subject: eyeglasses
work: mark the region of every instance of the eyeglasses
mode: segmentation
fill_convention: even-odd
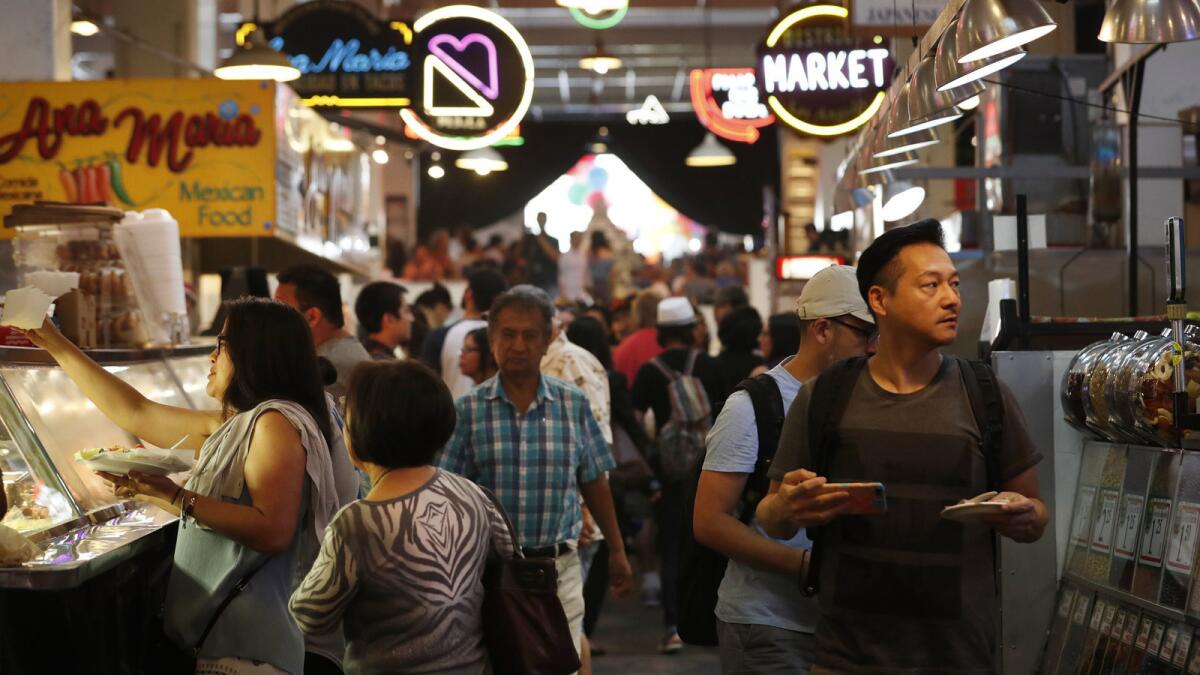
[[[215,356],[219,357],[225,347],[228,343],[228,338],[224,335],[218,335],[216,339]]]
[[[828,320],[850,330],[862,337],[868,343],[878,340],[878,329],[859,326],[837,318],[832,317]]]

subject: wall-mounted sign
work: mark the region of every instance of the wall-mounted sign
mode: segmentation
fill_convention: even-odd
[[[9,213],[13,204],[44,200],[83,204],[104,202],[130,211],[164,207],[176,217],[183,236],[272,236],[277,212],[276,116],[278,92],[288,89],[272,82],[236,81],[201,79],[0,83],[0,216]],[[14,231],[0,228],[0,238],[11,237]]]
[[[754,68],[711,68],[692,70],[690,76],[690,89],[692,105],[700,122],[715,134],[729,140],[746,143],[755,143],[760,135],[758,129],[774,123],[775,117],[760,97],[756,84],[756,76]]]
[[[626,114],[627,123],[635,125],[660,125],[667,124],[670,120],[669,115],[659,100],[655,95],[649,95],[640,107],[636,109],[628,111]]]
[[[858,39],[849,32],[846,8],[832,5],[811,5],[793,12],[782,19],[773,27],[758,54],[758,87],[772,112],[784,123],[802,133],[819,136],[836,136],[852,132],[867,122],[882,107],[894,68],[894,61],[888,50],[867,39]]]
[[[244,24],[237,34],[239,45],[254,29],[262,30],[271,46],[288,54],[292,63],[301,73],[301,77],[290,83],[307,104],[317,106],[360,107],[387,108],[409,106],[409,73],[413,63],[410,52],[413,33],[405,22],[380,20],[355,3],[331,0],[316,0],[296,5],[277,20],[257,27],[253,24]]]
[[[503,138],[518,125],[528,109],[532,98],[534,69],[531,55],[523,38],[508,21],[491,11],[471,6],[449,6],[429,12],[415,23],[416,33],[413,46],[415,64],[413,91],[417,93],[412,107],[401,111],[401,117],[417,136],[437,146],[454,150],[468,150],[488,146]]]
[[[913,0],[903,3],[897,3],[892,0],[850,0],[850,18],[852,26],[857,30],[872,36],[876,34],[907,36],[923,34],[936,20],[946,5],[946,0]]]
[[[574,7],[569,8],[570,15],[579,23],[585,27],[594,30],[604,30],[614,27],[622,21],[630,8],[626,5],[613,9],[608,9],[593,13]]]
[[[781,280],[796,280],[807,281],[824,269],[831,266],[845,264],[844,258],[838,256],[816,255],[797,255],[795,256],[778,256],[776,260],[776,277]]]

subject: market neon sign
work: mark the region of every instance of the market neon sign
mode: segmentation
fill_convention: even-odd
[[[528,110],[532,99],[534,66],[527,44],[512,24],[493,12],[473,6],[448,6],[430,12],[414,23],[416,41],[423,49],[419,105],[399,112],[408,129],[417,137],[439,147],[462,151],[489,146],[505,138],[517,127]]]
[[[753,68],[712,68],[692,70],[690,74],[690,90],[692,105],[701,123],[716,135],[735,142],[754,143],[760,136],[759,129],[774,123],[775,117],[761,100],[756,84],[756,76]]]
[[[758,86],[769,108],[780,121],[803,133],[819,136],[835,136],[849,133],[862,126],[876,114],[886,99],[886,87],[892,71],[893,60],[888,50],[868,44],[861,44],[846,31],[848,9],[832,5],[813,5],[796,11],[783,18],[770,32],[759,55]]]

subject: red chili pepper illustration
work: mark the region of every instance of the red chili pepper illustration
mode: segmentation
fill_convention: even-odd
[[[61,184],[64,190],[64,201],[68,203],[78,203],[79,199],[79,188],[75,176],[60,163],[60,170],[58,176]]]

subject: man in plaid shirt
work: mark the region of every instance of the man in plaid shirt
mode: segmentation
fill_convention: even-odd
[[[577,545],[581,530],[580,494],[609,544],[610,583],[618,598],[630,592],[632,574],[617,523],[606,472],[616,466],[584,394],[574,386],[542,374],[539,366],[551,339],[554,308],[545,292],[531,286],[517,286],[495,300],[488,315],[488,335],[499,369],[498,375],[480,384],[456,402],[458,421],[454,434],[438,458],[438,465],[492,489],[514,522],[527,557],[556,557],[558,594],[570,624],[576,648],[580,646],[583,613],[582,580]]]

